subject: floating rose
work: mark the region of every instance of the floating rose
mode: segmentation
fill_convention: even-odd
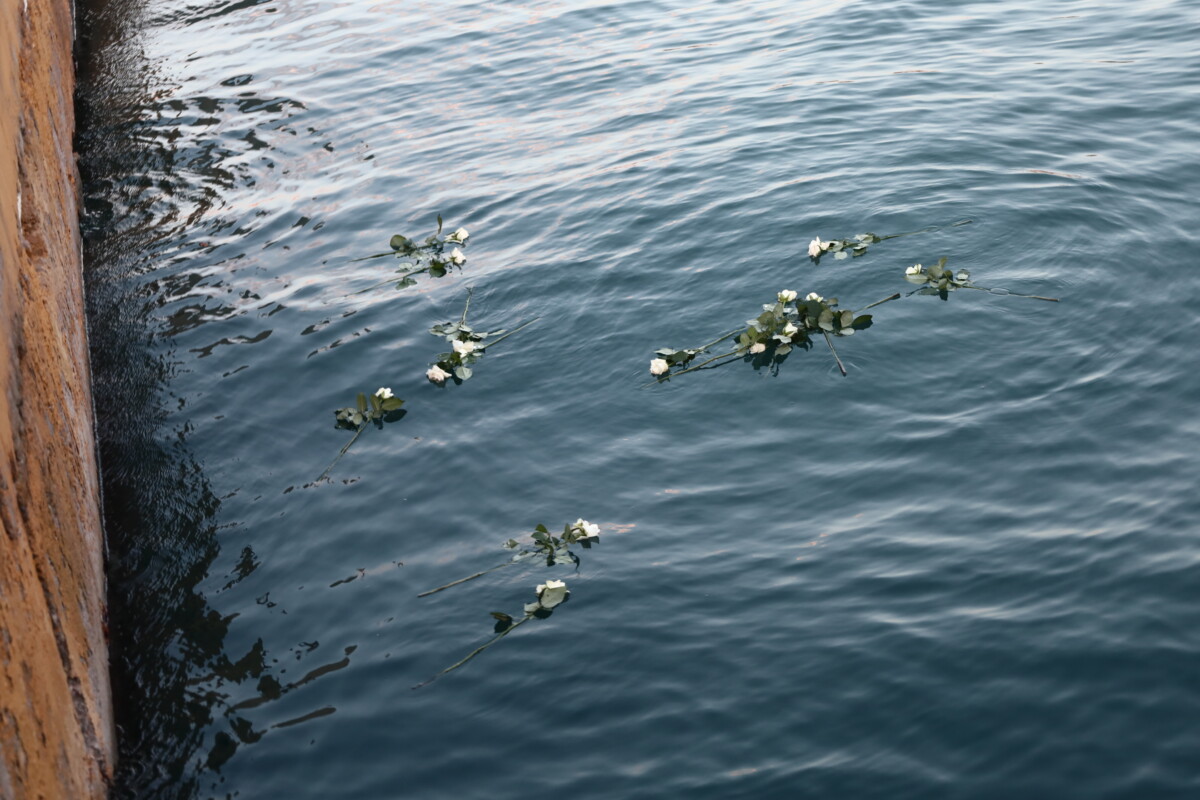
[[[451,343],[451,352],[438,354],[436,363],[425,373],[430,380],[440,385],[452,377],[458,382],[464,381],[473,376],[472,366],[484,356],[487,349],[522,329],[536,320],[531,320],[507,332],[502,329],[488,332],[475,330],[466,322],[473,290],[469,290],[464,309],[459,321],[442,323],[431,328],[429,333],[442,337]]]
[[[369,396],[361,392],[356,395],[356,405],[335,410],[335,427],[355,431],[354,435],[341,449],[337,455],[317,480],[322,480],[328,476],[334,467],[372,422],[378,428],[382,428],[384,423],[397,421],[403,414],[402,407],[405,401],[394,396],[390,388],[380,387],[375,393]]]
[[[546,566],[567,565],[578,567],[580,563],[579,557],[569,549],[576,543],[586,550],[599,542],[600,526],[580,518],[575,523],[565,524],[560,535],[551,534],[544,524],[539,524],[531,534],[529,543],[524,547],[515,539],[507,539],[501,546],[506,550],[515,551],[508,561],[469,576],[419,594],[418,597],[425,597],[483,576],[497,570],[534,559],[544,560]]]
[[[389,242],[390,251],[376,254],[353,260],[362,261],[392,256],[404,261],[403,265],[395,271],[397,276],[351,294],[362,294],[393,282],[398,290],[414,285],[416,275],[425,274],[435,278],[443,277],[450,267],[462,267],[466,262],[466,256],[458,246],[448,254],[444,251],[448,244],[466,245],[468,234],[465,228],[460,228],[449,236],[442,237],[443,222],[440,214],[437,218],[438,225],[436,233],[419,242],[399,234],[392,236]]]
[[[673,373],[669,370],[655,374],[659,382],[713,365],[720,366],[740,358],[749,358],[756,366],[777,365],[796,347],[807,349],[811,346],[811,338],[818,334],[824,337],[842,373],[847,374],[833,344],[832,337],[852,335],[871,326],[873,317],[839,308],[837,298],[826,299],[817,292],[809,292],[802,301],[797,299],[798,293],[792,290],[778,291],[776,303],[763,305],[761,314],[747,321],[745,330],[732,332],[700,348],[685,350],[659,350],[658,354],[665,357],[669,367],[684,366],[688,368]],[[729,352],[715,356],[695,366],[688,366],[697,354],[718,343],[736,336],[734,348]],[[899,298],[898,293],[863,308],[863,310]]]
[[[949,293],[959,289],[968,289],[984,291],[996,294],[1009,295],[1052,302],[1058,302],[1057,298],[1013,293],[1003,289],[981,287],[973,284],[968,270],[962,268],[955,273],[946,267],[947,258],[942,257],[936,264],[927,268],[918,264],[906,268],[904,276],[908,282],[916,284],[920,287],[909,294],[936,295],[947,301]]]
[[[526,613],[531,614],[541,610],[549,611],[556,607],[566,600],[569,594],[565,581],[557,580],[548,580],[545,584],[541,584],[536,587],[537,601],[524,606]]]
[[[486,643],[478,647],[463,658],[412,688],[416,689],[424,687],[442,676],[463,666],[522,625],[534,619],[543,620],[549,618],[555,609],[569,599],[570,592],[564,580],[548,580],[544,583],[536,586],[536,601],[524,604],[522,617],[518,620],[508,613],[493,611],[489,616],[496,621],[493,629],[496,635]]]

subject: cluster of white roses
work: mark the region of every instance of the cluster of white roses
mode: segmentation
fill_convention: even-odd
[[[458,244],[464,244],[469,236],[469,232],[464,228],[461,227],[445,238],[447,242]],[[449,260],[454,264],[461,267],[466,262],[466,258],[462,251],[459,247],[454,247],[449,256]]]
[[[465,357],[476,353],[478,346],[476,341],[472,339],[457,339],[452,342],[453,353],[459,364],[446,363],[451,370],[443,369],[443,361],[433,365],[425,373],[428,380],[441,385],[446,380],[453,377],[453,368],[460,365],[466,361]]]
[[[852,239],[844,239],[822,240],[819,236],[814,238],[809,244],[807,253],[811,259],[818,260],[823,254],[832,252],[837,259],[844,259],[851,256],[856,257],[864,255],[869,246],[884,239],[893,237],[881,237],[871,233],[858,234]]]

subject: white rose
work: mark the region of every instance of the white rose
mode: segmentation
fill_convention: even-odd
[[[476,349],[476,345],[474,341],[467,341],[455,340],[453,343],[453,349],[457,354],[462,355],[470,354]]]
[[[434,365],[426,372],[426,376],[429,380],[439,384],[443,383],[447,378],[451,377],[451,373],[444,370],[439,365]]]
[[[573,526],[581,532],[581,538],[593,538],[599,535],[600,529],[598,525],[579,518]]]
[[[917,264],[907,268],[905,272],[906,275],[918,275],[922,273],[923,269],[922,264]]]
[[[669,370],[669,363],[664,359],[653,359],[650,363],[650,372],[656,376],[663,374]]]
[[[549,580],[544,584],[539,584],[536,589],[539,605],[547,610],[552,609],[563,602],[569,592],[564,581],[556,580]]]
[[[393,397],[393,393],[390,388],[380,387],[375,393],[375,397],[381,400],[388,399]]]
[[[955,277],[956,281],[963,283],[967,282],[970,276],[968,270],[959,270]]]
[[[766,349],[766,345],[760,342],[753,345],[748,349],[751,354],[758,354],[764,352]]]
[[[823,302],[825,298],[814,292],[810,292],[805,298],[806,301],[810,301]]]
[[[788,303],[794,301],[797,297],[797,293],[793,290],[783,290],[778,293],[777,298],[780,303]]]
[[[809,256],[816,259],[821,253],[824,247],[824,243],[817,236],[809,243],[808,252]]]
[[[463,244],[469,235],[468,231],[464,228],[460,227],[449,236],[447,240],[455,241]]]
[[[460,249],[456,247],[452,251],[450,255],[450,260],[457,265],[462,265],[466,260],[465,256]]]

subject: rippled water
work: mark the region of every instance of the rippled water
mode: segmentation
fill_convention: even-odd
[[[94,0],[79,20],[87,41],[81,98],[93,341],[111,544],[114,648],[123,740],[123,798],[523,797],[551,792],[576,798],[1169,798],[1200,793],[1200,599],[1195,592],[1200,445],[1195,195],[1200,104],[1200,7],[1191,2],[770,2],[415,2]],[[943,256],[984,284],[1064,299],[1059,305],[972,292],[886,304],[871,330],[838,344],[848,378],[821,347],[792,355],[775,376],[740,363],[644,390],[654,349],[697,345],[739,324],[783,287],[837,296],[851,308],[904,289],[903,267]],[[379,280],[387,262],[350,260],[383,249],[392,233],[431,234],[436,214],[472,230],[466,270],[407,290],[348,295]],[[604,529],[578,570],[514,567],[421,600],[416,593],[503,561],[501,540],[583,516]],[[472,320],[490,328],[541,317],[487,357],[467,384],[437,389],[421,374],[441,348],[426,329],[457,314],[473,286]],[[567,578],[572,601],[429,687],[411,688],[491,637],[490,611],[516,613],[546,577]],[[405,419],[365,434],[325,482],[312,482],[350,435],[334,429],[331,410],[380,385],[407,399]],[[876,244],[864,258],[811,264],[808,239],[931,228],[938,230]]]

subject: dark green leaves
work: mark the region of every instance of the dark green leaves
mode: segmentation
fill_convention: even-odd
[[[403,289],[416,284],[414,276],[425,273],[434,278],[444,277],[453,267],[462,267],[466,260],[458,246],[466,246],[467,232],[462,228],[445,237],[441,236],[444,226],[440,213],[437,217],[437,233],[426,238],[421,244],[399,233],[389,238],[389,246],[397,258],[403,259],[406,263],[395,272],[401,277],[395,283],[395,289]],[[365,258],[375,258],[388,255],[387,252]],[[452,252],[446,253],[447,245],[453,246]],[[389,280],[372,288],[377,288],[393,281]]]
[[[510,331],[503,329],[479,332],[467,323],[467,315],[470,308],[471,296],[469,291],[460,320],[441,323],[430,328],[430,334],[442,337],[451,344],[452,350],[438,354],[436,362],[426,371],[426,378],[439,385],[451,378],[460,383],[473,376],[472,366],[484,357],[486,349],[522,329],[533,321],[520,325]]]

